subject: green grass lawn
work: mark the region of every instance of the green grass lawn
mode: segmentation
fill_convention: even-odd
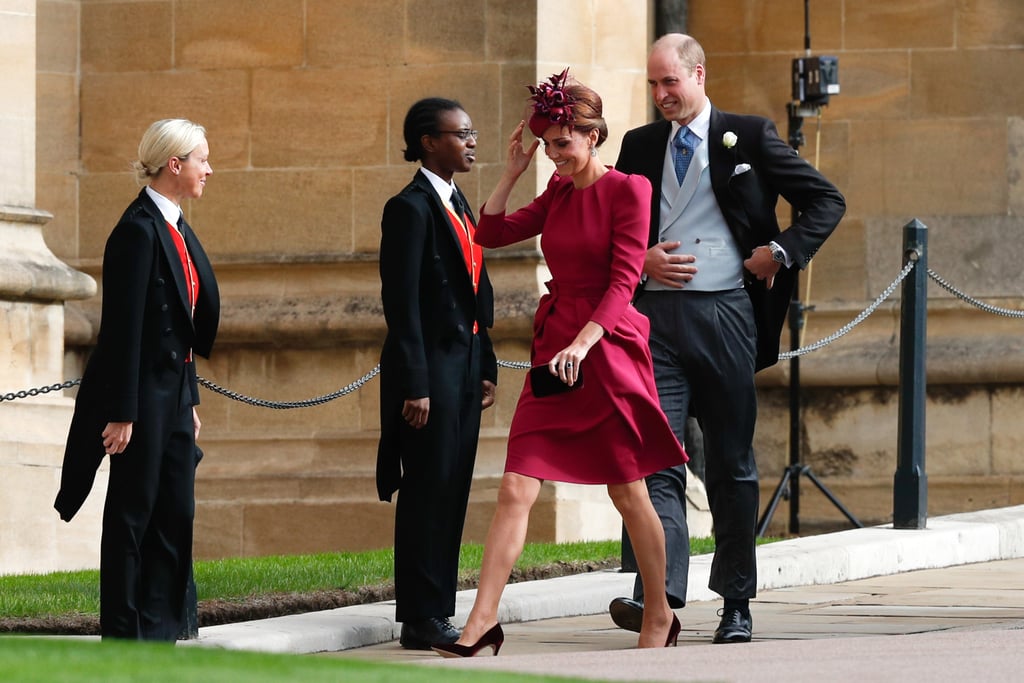
[[[468,683],[481,680],[480,672],[455,670],[449,667],[390,664],[308,656],[262,654],[193,647],[175,647],[161,644],[126,642],[107,642],[29,637],[0,637],[0,680],[7,682],[60,683],[200,683],[318,683],[325,682],[364,683]],[[496,683],[527,683],[583,681],[576,679],[487,672],[486,681]]]
[[[199,600],[238,600],[275,593],[300,593],[339,589],[355,591],[363,587],[389,584],[392,580],[393,550],[387,550],[231,559],[196,562],[194,570]],[[99,606],[99,583],[98,570],[30,575],[0,575],[0,617],[24,618],[68,614],[98,615]],[[560,563],[617,562],[622,548],[617,540],[553,544],[528,544],[516,566],[523,571]],[[460,558],[460,573],[470,581],[479,572],[482,556],[482,545],[468,544],[463,546]],[[713,551],[713,539],[691,539],[691,554],[701,554]]]

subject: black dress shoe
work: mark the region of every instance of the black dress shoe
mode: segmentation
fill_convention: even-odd
[[[721,621],[714,634],[713,643],[719,644],[724,643],[743,643],[751,641],[752,633],[752,619],[748,612],[745,616],[739,609],[731,608],[721,610]]]
[[[643,610],[644,608],[642,603],[628,598],[619,597],[612,600],[609,606],[609,612],[613,621],[619,628],[638,633],[640,632],[643,619]]]
[[[433,643],[454,643],[461,636],[460,631],[453,626],[447,617],[431,617],[425,619],[409,622],[403,622],[400,637],[400,644],[404,649],[423,650],[430,650]]]

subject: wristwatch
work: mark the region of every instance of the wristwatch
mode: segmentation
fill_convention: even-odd
[[[771,253],[773,260],[785,266],[786,260],[785,253],[781,247],[774,242],[769,242],[767,245]]]

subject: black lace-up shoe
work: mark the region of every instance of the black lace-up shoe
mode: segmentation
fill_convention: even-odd
[[[423,650],[430,650],[432,644],[439,643],[451,644],[457,641],[461,634],[459,630],[454,627],[447,617],[432,617],[409,622],[403,622],[400,637],[400,644],[404,649]]]
[[[750,642],[752,635],[752,619],[749,613],[745,614],[738,609],[732,608],[725,608],[719,612],[721,619],[720,623],[714,634],[713,643],[719,644],[726,643],[741,643]]]

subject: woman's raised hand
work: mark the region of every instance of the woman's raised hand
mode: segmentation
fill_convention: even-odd
[[[526,121],[520,121],[510,136],[509,141],[507,160],[507,170],[511,172],[517,177],[523,173],[528,167],[540,143],[540,140],[535,139],[529,148],[525,148],[523,142],[523,135],[526,125]]]

